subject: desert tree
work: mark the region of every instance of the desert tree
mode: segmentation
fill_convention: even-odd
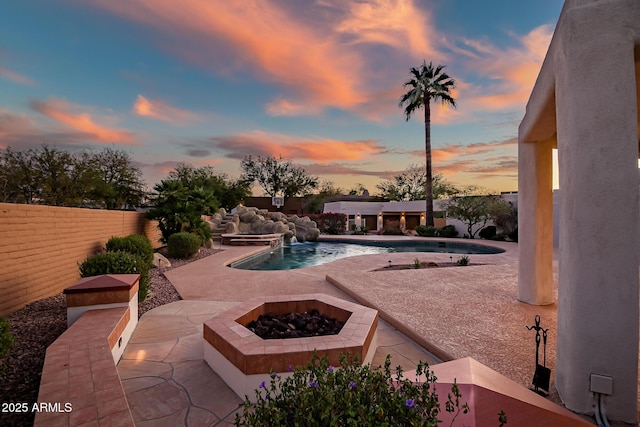
[[[240,164],[243,171],[242,177],[249,185],[256,183],[261,187],[266,194],[273,197],[280,196],[287,198],[299,196],[303,196],[310,193],[318,187],[318,177],[312,175],[306,171],[303,167],[295,165],[289,160],[268,156],[267,157],[250,155],[245,157]]]
[[[378,196],[393,201],[406,201],[421,200],[425,199],[426,173],[426,166],[424,165],[411,165],[406,170],[390,179],[384,181],[375,186],[378,190]],[[459,190],[445,179],[444,175],[440,173],[432,173],[432,193],[434,199],[446,198],[455,195]]]

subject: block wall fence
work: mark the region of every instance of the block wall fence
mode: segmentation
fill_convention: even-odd
[[[60,293],[79,279],[78,263],[102,249],[110,238],[114,236],[121,237],[132,234],[142,234],[147,236],[155,248],[160,246],[159,239],[161,235],[156,222],[147,220],[142,212],[118,211],[17,204],[0,203],[0,315],[13,312],[33,301]]]

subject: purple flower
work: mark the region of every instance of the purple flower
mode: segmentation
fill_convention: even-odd
[[[291,364],[287,366],[289,367],[287,368],[289,372],[293,371],[293,367]]]
[[[327,369],[328,372],[332,372],[334,371],[334,367],[330,365]]]
[[[413,399],[407,399],[405,403],[406,406],[409,407],[414,407],[415,405],[415,403]]]
[[[311,387],[315,388],[318,387],[318,382],[314,380],[314,382],[313,380],[310,384],[310,388]]]
[[[259,388],[260,388],[264,389],[266,386],[266,382],[264,381],[262,381],[259,386]]]
[[[348,385],[350,389],[352,389],[356,387],[356,383],[354,381],[350,381]]]
[[[278,373],[272,373],[271,376],[271,378],[275,378],[279,376]]]

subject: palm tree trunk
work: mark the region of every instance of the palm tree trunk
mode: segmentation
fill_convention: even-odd
[[[425,93],[424,100],[424,111],[425,133],[425,145],[426,167],[425,197],[426,201],[426,226],[434,227],[433,200],[432,166],[431,144],[430,127],[430,97]]]

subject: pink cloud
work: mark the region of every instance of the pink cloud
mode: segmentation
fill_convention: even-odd
[[[2,78],[18,84],[25,85],[33,85],[34,81],[29,77],[4,66],[0,62],[0,78]],[[0,59],[12,56],[11,54],[7,52],[0,48]]]
[[[463,145],[461,144],[450,144],[440,147],[432,148],[432,158],[434,162],[443,162],[450,159],[466,157],[475,157],[489,153],[498,152],[506,148],[515,148],[517,145],[517,138],[510,138],[504,140],[498,141],[482,142]],[[408,153],[417,157],[424,158],[425,154],[423,150],[413,150]]]
[[[227,2],[208,2],[197,0],[183,0],[179,2],[171,0],[133,0],[126,3],[99,0],[92,3],[118,15],[161,31],[163,45],[173,53],[217,73],[224,72],[231,74],[250,70],[261,79],[280,84],[290,95],[281,97],[294,103],[298,100],[308,100],[323,105],[329,105],[346,108],[365,101],[358,88],[359,82],[357,74],[362,62],[358,56],[346,50],[337,48],[336,41],[315,26],[304,23],[293,12],[272,2],[261,1]]]
[[[518,43],[516,47],[500,48],[486,41],[464,39],[462,48],[456,47],[454,50],[465,58],[464,62],[467,68],[488,79],[492,83],[482,86],[470,84],[465,84],[465,90],[460,92],[465,99],[459,103],[466,109],[473,111],[498,110],[516,107],[524,107],[528,99],[547,51],[553,32],[553,27],[549,25],[543,25],[534,29],[524,36],[514,36]]]
[[[288,159],[299,160],[308,160],[320,162],[327,162],[343,160],[357,160],[381,153],[387,148],[372,140],[341,141],[324,138],[297,138],[287,135],[268,133],[259,131],[246,134],[214,137],[210,139],[217,148],[230,152],[226,157],[241,159],[248,155],[281,156]]]
[[[412,0],[379,0],[368,2],[354,2],[346,3],[349,12],[343,20],[336,27],[336,31],[352,36],[352,43],[369,43],[385,45],[396,49],[407,50],[417,59],[428,58],[438,61],[445,58],[434,42],[435,38],[430,30],[434,28],[430,14],[426,11],[418,8]]]
[[[60,99],[50,99],[46,101],[34,100],[30,102],[30,107],[35,111],[47,117],[64,126],[84,135],[84,139],[98,142],[131,145],[141,145],[134,138],[134,133],[120,129],[107,127],[97,124],[89,113],[83,112],[87,108],[81,106],[72,104]]]
[[[134,104],[133,109],[134,113],[138,115],[155,119],[178,125],[184,125],[199,119],[198,115],[194,113],[174,107],[162,101],[149,99],[141,95],[138,95]]]
[[[376,177],[382,179],[391,179],[392,177],[401,173],[401,171],[393,171],[387,170],[383,171],[375,170],[368,170],[352,165],[340,163],[322,164],[315,163],[306,165],[303,167],[310,173],[316,175],[329,175],[352,176],[361,176]]]
[[[514,180],[517,176],[517,156],[515,152],[517,145],[517,138],[510,138],[505,140],[475,143],[467,145],[452,144],[432,149],[433,170],[444,174],[447,179],[471,183],[477,180],[487,180],[502,177],[501,185],[503,189],[514,189]],[[407,153],[422,159],[424,158],[424,150],[414,150]],[[505,149],[514,151],[512,155],[505,155]]]
[[[26,76],[13,71],[7,68],[0,66],[0,76],[12,82],[24,85],[31,85],[34,83],[32,79]]]
[[[88,3],[152,30],[159,46],[190,63],[217,74],[241,81],[247,73],[263,82],[276,84],[277,90],[273,98],[265,103],[265,112],[274,116],[321,115],[326,108],[337,108],[353,112],[370,120],[381,121],[382,103],[396,108],[405,71],[426,57],[437,59],[445,57],[437,48],[440,38],[433,25],[430,13],[413,0],[383,0],[361,1],[324,0],[304,3],[249,0],[238,2],[191,0],[131,0],[125,3],[104,0]],[[383,91],[393,91],[395,96],[382,98],[376,96],[381,87]]]

